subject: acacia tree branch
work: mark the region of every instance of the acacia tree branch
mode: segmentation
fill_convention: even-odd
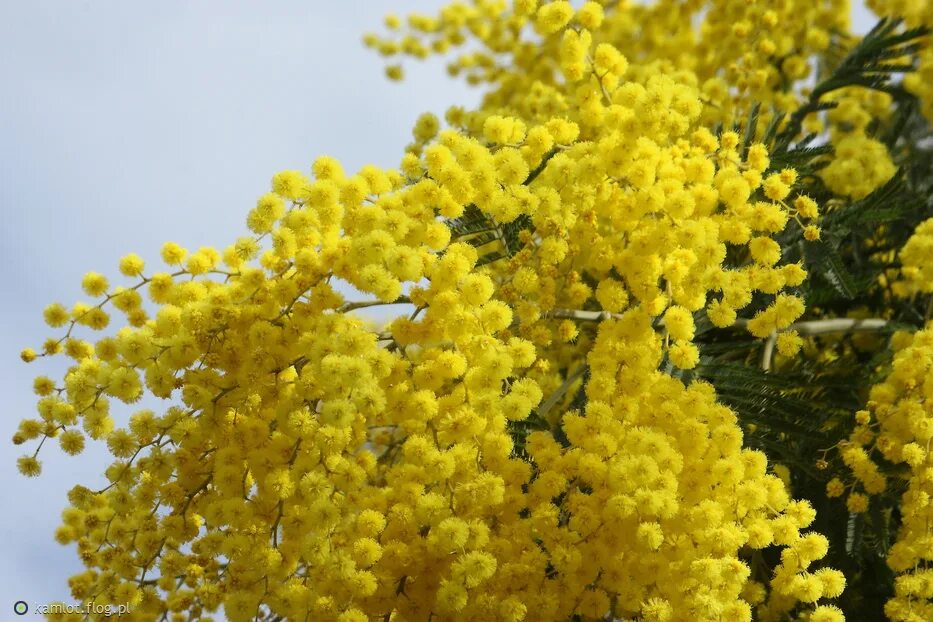
[[[345,312],[363,308],[401,304],[411,304],[411,300],[406,296],[401,296],[392,301],[386,302],[377,300],[349,302],[345,303],[338,308],[338,312]]]
[[[542,402],[538,409],[538,413],[543,419],[548,413],[560,400],[567,392],[572,384],[577,380],[583,376],[587,369],[587,365],[582,365],[576,370],[568,375],[562,384],[550,395]]]
[[[890,321],[879,318],[828,318],[830,319],[810,320],[796,322],[787,327],[786,331],[794,331],[803,336],[813,336],[836,333],[879,332],[890,326]],[[545,312],[542,317],[549,319],[569,319],[577,321],[596,322],[621,318],[623,314],[604,311],[592,311],[562,308],[555,308]],[[778,334],[777,330],[772,332],[764,341],[760,365],[763,371],[770,371]],[[556,396],[558,400],[562,394],[570,384],[566,383],[544,402],[544,413],[554,405],[549,402]],[[746,328],[750,320],[742,318],[735,321],[732,327]],[[379,340],[393,340],[391,332],[383,331],[377,334]],[[577,372],[582,372],[582,368],[566,380],[570,382],[578,378]]]
[[[552,309],[544,313],[543,317],[551,319],[569,319],[581,321],[594,321],[598,322],[610,319],[617,319],[622,317],[622,313],[613,313],[605,311],[590,311],[571,309],[558,308]]]
[[[891,323],[887,320],[876,318],[865,319],[845,318],[803,321],[795,323],[792,327],[802,335],[817,335],[838,332],[875,332],[883,330]]]
[[[773,351],[776,345],[777,333],[776,331],[772,331],[766,340],[762,351],[761,366],[762,370],[766,372],[770,371],[773,355]]]
[[[796,330],[800,335],[809,336],[842,332],[875,332],[883,330],[891,324],[888,320],[877,318],[860,319],[856,318],[830,318],[832,319],[810,320],[797,322],[788,327],[787,330]],[[623,314],[600,311],[592,311],[558,308],[544,313],[542,317],[556,319],[569,319],[581,321],[601,321],[620,318]],[[741,328],[745,328],[750,320],[746,319],[737,319],[733,326]]]
[[[847,318],[834,318],[830,319],[802,321],[793,324],[786,330],[796,330],[800,335],[813,336],[835,333],[875,332],[883,330],[891,323],[887,320],[876,318],[865,319]],[[762,351],[761,366],[762,370],[766,372],[770,371],[778,333],[773,330],[766,340]],[[738,320],[736,325],[747,325],[748,320]]]

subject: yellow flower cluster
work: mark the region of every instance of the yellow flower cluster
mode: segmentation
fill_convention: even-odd
[[[913,335],[903,334],[897,337],[895,346],[899,348],[887,377],[871,389],[869,407],[877,422],[874,428],[872,445],[889,463],[906,466],[908,481],[900,506],[902,521],[896,541],[889,553],[888,564],[898,574],[895,584],[895,595],[886,605],[885,612],[889,619],[899,622],[920,622],[933,618],[933,586],[929,565],[933,558],[933,462],[930,452],[930,445],[933,438],[933,374],[933,329],[928,328]],[[867,419],[870,413],[865,412],[860,415]]]
[[[913,28],[933,25],[933,3],[929,0],[869,0],[867,3],[877,14],[894,18],[903,18],[907,27]],[[933,121],[933,47],[926,45],[918,52],[919,64],[917,71],[906,74],[903,82],[906,89],[914,94],[919,98],[924,116],[929,120]]]
[[[879,141],[869,136],[871,122],[891,116],[892,99],[889,94],[859,87],[849,87],[830,94],[826,99],[837,106],[826,113],[826,121],[834,149],[834,157],[819,173],[826,186],[835,194],[856,199],[864,198],[890,180],[896,174],[896,168],[885,145]],[[812,114],[809,118],[808,131],[818,131],[824,129],[822,121]]]
[[[391,60],[405,55],[421,59],[433,54],[448,54],[472,41],[478,44],[453,57],[448,66],[451,75],[464,75],[471,84],[491,83],[499,86],[502,95],[533,86],[552,105],[560,105],[560,96],[572,92],[562,81],[575,85],[584,80],[588,70],[595,66],[598,81],[611,91],[624,70],[606,45],[615,46],[627,59],[639,59],[632,72],[641,80],[659,72],[673,73],[697,87],[706,106],[702,113],[704,122],[729,124],[746,116],[753,101],[774,105],[778,110],[793,111],[801,101],[801,90],[787,87],[804,83],[811,75],[811,57],[830,48],[833,33],[847,32],[849,25],[849,0],[822,0],[808,4],[787,0],[764,3],[729,0],[685,3],[665,0],[649,3],[584,2],[578,6],[566,1],[516,0],[512,2],[451,3],[436,16],[412,14],[403,28],[398,18],[391,20],[392,37],[367,36],[364,42]],[[532,45],[523,34],[529,26],[541,39]],[[401,77],[401,64],[395,63],[389,69],[391,77]],[[771,119],[770,105],[763,107],[762,119]]]
[[[593,620],[610,611],[624,617],[750,620],[753,605],[765,620],[841,591],[838,574],[810,567],[826,553],[820,536],[803,532],[815,516],[807,503],[791,501],[782,480],[768,474],[765,455],[744,449],[735,414],[716,402],[711,386],[683,383],[656,370],[664,357],[683,369],[697,364],[694,315],[705,308],[718,325],[729,326],[756,291],[776,298],[752,322],[755,333],[784,328],[803,312],[801,300],[780,291],[806,276],[797,264],[781,265],[774,240],[797,209],[786,204],[796,177],[789,169],[767,176],[768,152],[758,144],[741,160],[738,135],[693,128],[701,106],[692,87],[658,78],[619,87],[627,104],[597,102],[599,112],[620,120],[583,141],[579,121],[486,116],[480,137],[448,130],[425,142],[431,123],[421,122],[421,155],[406,155],[401,173],[368,167],[348,177],[331,158],[315,161],[312,179],[295,170],[278,173],[247,219],[258,238],[244,238],[222,251],[164,245],[162,259],[178,271],[150,273],[135,254],[120,260],[120,272],[139,280],[130,287],[114,287],[94,272],[82,284],[99,303],[46,309],[51,326],[69,325],[68,337],[46,343],[45,354],[63,352],[74,361],[61,386],[38,380],[41,419],[23,422],[16,441],[57,436],[66,453],[79,453],[86,437],[105,440],[116,461],[106,473],[113,484],[101,492],[76,487],[57,538],[76,544],[89,570],[72,581],[74,597],[135,603],[142,617],[164,611],[201,615],[222,603],[229,620],[246,620],[264,606],[287,618],[356,620],[393,613],[400,619],[557,619],[576,613]],[[518,453],[509,426],[526,420],[561,379],[553,370],[572,357],[590,366],[585,412],[554,410],[566,447],[550,432],[533,432]],[[519,235],[523,247],[508,260],[480,267],[475,245],[450,241],[451,229],[434,215],[460,216],[467,205],[485,214],[499,231],[523,217],[536,228]],[[386,334],[373,333],[336,291],[330,280],[340,278],[383,303],[398,301],[404,283],[418,312],[391,321]],[[110,305],[127,314],[129,326],[92,343],[73,336],[71,330]],[[615,315],[586,336],[554,316],[561,307],[579,308],[594,299]],[[738,551],[775,545],[787,550],[774,577],[753,575]],[[145,393],[181,402],[160,414],[140,409],[120,428],[111,414],[111,401],[133,404]],[[726,268],[726,244],[748,249],[745,263]],[[19,463],[26,475],[39,471],[35,456]],[[157,307],[151,317],[143,310],[142,290]],[[594,292],[583,273],[601,280]],[[825,605],[812,615],[834,615]]]
[[[819,172],[827,187],[835,193],[857,199],[863,198],[895,176],[896,169],[884,144],[863,134],[856,133],[841,138],[835,144],[835,156],[831,162]]]
[[[898,287],[897,292],[902,295],[908,295],[918,293],[933,294],[933,219],[928,219],[920,224],[912,235],[899,252],[902,268],[901,272],[903,280],[894,284]]]
[[[455,59],[450,72],[493,85],[480,110],[421,115],[397,171],[368,166],[350,175],[333,158],[321,157],[307,171],[280,171],[245,219],[251,233],[223,249],[164,244],[156,271],[134,253],[119,261],[124,287],[93,271],[80,284],[91,302],[46,307],[45,321],[66,333],[21,358],[63,355],[72,361],[62,381],[37,377],[38,417],[21,422],[14,442],[57,440],[65,453],[79,454],[89,439],[104,442],[114,458],[103,490],[74,487],[56,540],[75,545],[88,570],[71,579],[74,598],[133,605],[132,619],[206,619],[221,606],[231,621],[268,618],[335,621],[620,619],[838,622],[843,613],[831,603],[846,587],[842,573],[821,565],[829,542],[810,528],[816,515],[810,503],[791,499],[787,479],[761,452],[746,448],[736,413],[718,401],[713,386],[683,374],[700,364],[700,327],[744,327],[790,357],[803,345],[794,325],[804,312],[804,264],[788,260],[782,245],[789,237],[818,240],[820,208],[757,134],[730,128],[760,102],[790,113],[799,105],[810,54],[828,48],[832,32],[846,29],[846,2],[659,2],[647,8],[622,2],[454,2],[435,17],[387,18],[392,37],[366,39],[385,56],[442,54],[473,39],[481,45]],[[909,506],[917,517],[928,516],[925,439],[905,422],[922,420],[920,368],[905,364],[872,393],[881,431],[863,420],[842,456],[867,494],[886,488],[866,446],[916,469]],[[886,148],[863,132],[885,102],[846,92],[829,118],[838,153],[820,173],[831,191],[859,199],[895,174]],[[930,542],[919,517],[909,519],[891,565],[907,570]],[[905,574],[889,615],[920,605],[930,581],[919,571]],[[409,306],[378,330],[354,311],[379,304]],[[901,255],[925,284],[926,228]],[[920,337],[898,357],[929,361],[928,336]],[[79,337],[82,330],[104,331],[118,311],[126,322],[96,339]],[[38,450],[18,461],[24,475],[39,475]],[[167,402],[160,412],[138,407],[144,394]],[[775,555],[774,567],[749,562],[765,548]],[[853,491],[848,507],[861,512],[868,497]],[[348,302],[341,293],[350,288],[365,299]],[[847,490],[837,479],[830,494]]]

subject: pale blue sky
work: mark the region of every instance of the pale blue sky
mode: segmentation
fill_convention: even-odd
[[[138,3],[113,0],[3,0],[0,6],[0,144],[0,263],[7,273],[0,281],[0,371],[5,398],[0,429],[0,470],[4,510],[0,515],[0,531],[6,540],[0,563],[0,618],[9,619],[13,602],[71,601],[66,578],[80,569],[73,547],[60,547],[52,538],[68,488],[75,483],[98,486],[108,456],[97,447],[77,458],[64,458],[54,442],[43,449],[44,474],[39,480],[27,480],[16,473],[15,458],[23,452],[8,442],[20,419],[33,413],[32,377],[37,373],[61,374],[61,365],[22,364],[16,355],[23,346],[37,346],[52,332],[41,323],[41,308],[52,300],[69,304],[82,298],[78,282],[89,269],[115,276],[118,257],[133,250],[155,263],[161,243],[170,239],[191,247],[226,244],[245,232],[244,217],[275,171],[287,168],[308,169],[316,155],[333,154],[351,170],[368,163],[396,166],[416,116],[427,109],[440,115],[451,104],[473,105],[479,93],[447,78],[440,63],[408,64],[408,81],[398,85],[382,78],[382,60],[359,43],[362,33],[379,27],[383,13],[440,6],[441,0],[389,0],[256,2],[236,1]]]

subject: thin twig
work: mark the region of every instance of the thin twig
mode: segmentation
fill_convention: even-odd
[[[875,332],[883,330],[889,326],[890,321],[876,318],[866,319],[844,318],[804,321],[793,324],[791,328],[798,331],[801,335],[816,335],[839,332]]]
[[[584,321],[594,321],[598,322],[610,319],[617,319],[623,316],[622,314],[603,311],[589,311],[572,309],[559,308],[552,309],[544,313],[542,317],[554,319],[568,319]]]
[[[338,312],[345,312],[368,307],[393,305],[400,304],[411,304],[411,300],[406,296],[401,296],[394,300],[389,302],[380,301],[376,300],[372,301],[364,301],[348,302],[339,307]]]
[[[856,318],[830,318],[832,319],[812,320],[797,322],[789,326],[787,330],[795,330],[803,336],[813,336],[833,333],[858,332],[875,332],[882,331],[891,324],[888,320],[877,318],[860,319]],[[735,322],[736,327],[745,328],[748,323],[748,319],[740,319]]]
[[[564,382],[543,402],[538,410],[538,415],[544,418],[547,414],[560,400],[567,392],[572,384],[584,374],[587,368],[586,365],[582,365],[572,373],[568,375]]]
[[[761,366],[762,370],[766,372],[770,371],[773,353],[776,343],[777,335],[777,331],[772,331],[766,340],[762,351]]]
[[[803,336],[814,336],[835,333],[878,332],[883,330],[891,324],[888,320],[876,318],[865,319],[849,318],[832,318],[834,319],[813,320],[797,322],[789,326],[787,330],[792,330]],[[772,331],[766,340],[762,351],[761,366],[763,371],[770,371],[777,335],[777,331]],[[747,325],[748,320],[737,320],[736,326],[743,326]]]

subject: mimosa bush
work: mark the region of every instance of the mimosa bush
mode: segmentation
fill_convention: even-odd
[[[933,620],[933,464],[929,452],[933,429],[933,250],[928,32],[933,3],[870,3],[884,19],[864,38],[851,34],[848,2],[551,2],[455,1],[434,16],[388,17],[386,35],[367,35],[366,43],[388,58],[388,77],[401,79],[406,58],[446,55],[450,72],[486,89],[481,107],[420,116],[397,170],[367,166],[353,173],[325,155],[304,171],[280,171],[244,219],[249,232],[225,248],[185,249],[169,241],[156,260],[131,254],[119,260],[117,279],[90,271],[80,283],[89,301],[45,307],[44,319],[57,333],[21,358],[68,357],[64,378],[37,377],[38,415],[23,421],[13,440],[32,449],[18,461],[23,475],[40,475],[39,447],[55,442],[69,455],[101,441],[113,456],[104,488],[73,487],[55,539],[75,546],[87,570],[69,581],[74,599],[130,605],[129,620],[207,619],[221,609],[228,620],[445,620],[834,621],[884,619],[919,622]],[[365,310],[390,304],[394,318],[378,326]],[[162,408],[139,408],[144,395]]]

